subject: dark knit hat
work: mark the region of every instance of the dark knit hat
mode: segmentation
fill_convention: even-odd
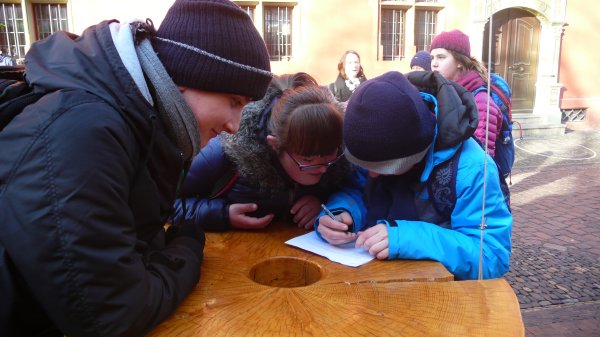
[[[431,56],[429,52],[427,51],[418,51],[413,57],[410,64],[411,69],[414,66],[419,66],[425,70],[426,71],[431,71]]]
[[[153,47],[175,84],[215,92],[223,92],[241,95],[258,100],[263,97],[272,77],[268,52],[264,42],[255,27],[250,17],[237,5],[227,0],[176,0],[168,11],[157,32],[157,36],[152,41]]]
[[[453,30],[448,32],[443,32],[434,37],[431,44],[430,51],[437,48],[442,48],[460,53],[470,57],[470,44],[469,37],[460,30]]]
[[[434,139],[436,120],[434,115],[425,104],[417,89],[400,72],[389,72],[362,83],[352,95],[346,109],[343,128],[347,159],[357,165],[374,172],[381,174],[403,174],[423,159]]]

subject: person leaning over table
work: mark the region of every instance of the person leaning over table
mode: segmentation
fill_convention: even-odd
[[[511,249],[512,217],[501,188],[499,175],[493,160],[471,136],[477,125],[477,111],[472,94],[457,84],[450,82],[437,73],[417,72],[409,74],[412,81],[430,89],[431,93],[421,93],[399,72],[389,72],[363,83],[357,90],[347,106],[344,122],[345,154],[349,161],[370,171],[365,194],[366,209],[360,205],[330,202],[328,206],[336,216],[337,222],[322,214],[315,225],[317,231],[324,240],[336,245],[356,240],[355,246],[364,248],[379,259],[426,259],[439,261],[458,279],[477,279],[479,270],[480,242],[480,226],[482,214],[482,200],[485,200],[486,227],[483,238],[483,278],[497,278],[508,272]],[[448,202],[448,191],[455,188],[456,203]],[[347,234],[347,224],[354,224],[354,231]],[[451,207],[447,214],[443,207]],[[487,161],[487,173],[483,168]]]
[[[311,75],[302,72],[274,77],[264,98],[245,106],[239,132],[234,135],[221,135],[215,138],[195,157],[184,183],[181,198],[176,200],[173,223],[179,222],[183,216],[210,231],[222,231],[232,229],[262,229],[275,220],[292,222],[301,228],[312,229],[315,218],[321,211],[320,205],[325,202],[333,192],[344,189],[354,199],[360,199],[366,172],[358,169],[343,157],[342,136],[343,110],[327,89],[319,85]]]
[[[150,22],[120,23],[112,19],[87,28],[81,36],[61,31],[33,44],[25,58],[26,78],[35,90],[46,94],[16,117],[0,132],[0,292],[0,336],[142,336],[172,314],[199,281],[205,233],[193,223],[174,224],[166,233],[164,224],[171,211],[178,183],[195,154],[214,136],[222,132],[234,133],[238,129],[242,109],[249,101],[262,98],[272,77],[266,46],[247,14],[232,2],[224,0],[175,0],[156,32]]]

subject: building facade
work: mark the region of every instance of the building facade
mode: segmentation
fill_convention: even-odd
[[[577,124],[579,128],[600,127],[600,98],[591,82],[600,70],[590,59],[598,47],[594,45],[592,24],[600,21],[599,15],[585,8],[582,1],[551,0],[314,0],[280,1],[274,0],[235,0],[252,18],[264,39],[271,56],[271,67],[278,74],[306,71],[323,84],[334,81],[337,75],[337,62],[346,50],[358,51],[367,79],[391,70],[408,72],[411,57],[419,50],[427,50],[433,37],[441,31],[460,29],[470,36],[472,54],[508,80],[514,92],[513,102],[514,118],[530,134],[560,133],[564,131],[566,121],[577,119],[576,115],[586,114],[585,120]],[[0,0],[0,49],[21,59],[31,43],[57,30],[66,30],[79,34],[88,26],[105,19],[129,20],[151,18],[157,27],[173,0]]]

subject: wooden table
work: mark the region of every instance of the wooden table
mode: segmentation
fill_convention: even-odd
[[[342,265],[284,243],[289,239],[307,232],[286,224],[276,223],[261,231],[235,231],[223,233],[207,233],[200,282],[171,318],[159,325],[149,336],[437,336],[524,336],[524,329],[516,295],[504,279],[454,282],[451,274],[438,262],[405,260],[387,261],[375,260],[357,268]]]

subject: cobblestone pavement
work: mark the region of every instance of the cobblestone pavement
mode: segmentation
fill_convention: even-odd
[[[600,131],[576,131],[546,139],[521,139],[516,141],[516,161],[513,169],[511,191],[511,205],[513,213],[513,253],[511,257],[511,271],[505,276],[518,296],[527,336],[559,337],[564,336],[600,336]]]

